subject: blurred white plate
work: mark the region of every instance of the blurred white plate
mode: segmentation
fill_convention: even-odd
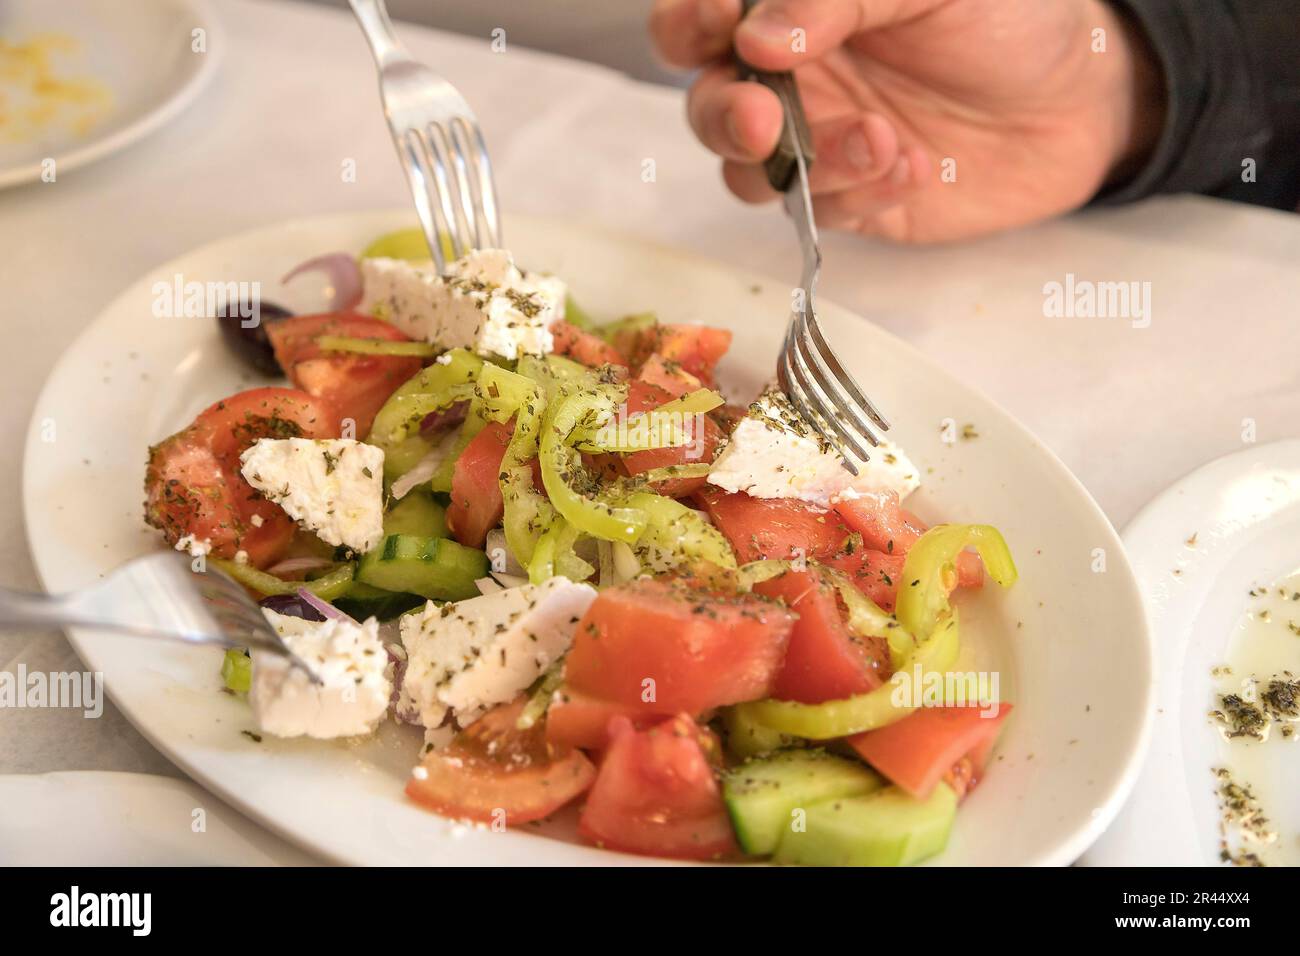
[[[145,774],[106,772],[59,772],[43,775],[0,775],[0,864],[7,866],[211,866],[316,865],[319,861],[273,836],[188,780]]]
[[[1252,636],[1239,633],[1249,608],[1257,602],[1248,593],[1300,569],[1300,439],[1249,448],[1202,466],[1153,499],[1126,528],[1122,536],[1147,603],[1156,650],[1158,677],[1152,745],[1134,792],[1111,828],[1096,843],[1081,862],[1094,866],[1210,865],[1220,863],[1219,814],[1211,768],[1227,767],[1237,780],[1252,786],[1285,845],[1276,861],[1295,860],[1300,841],[1300,765],[1297,740],[1225,741],[1207,715],[1215,701],[1212,669],[1234,660],[1233,640]],[[1300,674],[1300,639],[1283,631],[1283,653],[1271,666]],[[1271,622],[1285,630],[1285,618]],[[1234,680],[1247,676],[1238,666]]]
[[[0,5],[0,38],[10,44],[24,43],[43,34],[71,39],[76,49],[54,59],[58,79],[88,79],[107,94],[108,100],[93,126],[81,133],[58,126],[47,126],[37,138],[10,143],[0,134],[0,188],[41,178],[43,161],[53,158],[59,175],[123,148],[155,130],[180,113],[200,93],[217,68],[223,50],[222,37],[207,0],[5,0]],[[206,52],[193,52],[194,30],[203,30]],[[0,93],[15,93],[1,80]]]
[[[1098,507],[1057,458],[989,399],[956,380],[915,350],[844,309],[822,302],[825,332],[896,425],[891,433],[922,469],[924,485],[909,506],[931,520],[989,522],[1003,529],[1018,561],[1022,580],[1007,593],[993,586],[961,600],[966,667],[999,671],[1002,697],[1016,705],[989,773],[961,811],[949,848],[938,862],[950,864],[1065,864],[1074,860],[1109,822],[1136,774],[1152,710],[1150,642],[1140,597],[1117,536]],[[182,427],[206,404],[260,381],[246,374],[224,349],[211,319],[153,319],[154,282],[259,281],[265,299],[301,306],[276,280],[304,258],[334,250],[358,251],[376,235],[411,224],[408,212],[339,215],[279,224],[191,251],[139,278],[92,323],[58,363],[36,407],[26,446],[23,503],[36,566],[50,591],[83,586],[119,563],[162,544],[142,522],[141,483],[147,446]],[[361,863],[624,863],[644,861],[576,844],[569,820],[537,832],[468,830],[425,812],[404,799],[403,786],[419,748],[410,728],[386,727],[374,741],[326,743],[266,738],[257,744],[239,732],[252,725],[246,703],[220,691],[219,652],[74,631],[70,640],[89,667],[104,671],[108,693],[145,736],[201,783],[270,827],[333,859]],[[556,220],[510,220],[504,233],[522,264],[566,278],[586,310],[606,318],[648,309],[671,321],[703,321],[731,328],[737,336],[719,372],[724,389],[748,401],[771,376],[789,310],[789,286],[648,243]],[[945,424],[974,425],[979,437],[945,442]],[[1105,574],[1089,570],[1098,547],[1108,555]]]

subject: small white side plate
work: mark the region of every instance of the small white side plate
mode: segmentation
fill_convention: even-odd
[[[1212,768],[1237,764],[1248,741],[1225,742],[1207,715],[1215,700],[1212,669],[1225,663],[1232,639],[1248,609],[1250,589],[1265,586],[1300,567],[1300,439],[1253,447],[1207,464],[1156,496],[1127,527],[1122,535],[1146,602],[1156,647],[1157,700],[1151,749],[1132,795],[1115,822],[1084,856],[1083,864],[1100,866],[1207,865],[1220,863],[1219,817]],[[1295,758],[1300,741],[1271,740],[1266,746],[1278,759],[1250,763],[1259,779],[1241,780],[1257,791],[1282,840],[1300,840],[1300,763]],[[1300,637],[1296,637],[1292,671],[1300,674]],[[1270,794],[1289,795],[1288,799],[1268,800]]]
[[[217,69],[224,45],[217,23],[206,0],[46,0],[6,0],[0,7],[0,37],[11,43],[23,42],[43,33],[70,37],[78,46],[65,68],[67,77],[94,79],[112,97],[102,118],[82,136],[55,129],[37,139],[9,144],[0,141],[0,188],[41,178],[44,160],[53,158],[59,175],[128,146],[171,120],[195,99]],[[202,52],[194,51],[196,29],[202,31]]]

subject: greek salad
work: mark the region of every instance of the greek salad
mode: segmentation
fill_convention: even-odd
[[[423,731],[405,794],[434,813],[500,828],[537,822],[572,804],[583,840],[633,854],[700,860],[768,859],[787,864],[909,865],[943,850],[961,802],[981,778],[1010,705],[962,706],[950,688],[935,701],[901,693],[893,675],[948,675],[959,653],[958,591],[1014,582],[1017,572],[1002,536],[989,525],[926,524],[903,505],[921,477],[902,449],[885,443],[856,477],[774,384],[743,406],[728,404],[713,382],[732,332],[637,314],[598,323],[575,303],[561,279],[520,269],[506,250],[475,250],[438,275],[417,230],[380,237],[360,256],[322,255],[285,278],[325,272],[333,311],[301,316],[262,302],[260,324],[217,318],[228,345],[256,368],[286,375],[289,385],[254,388],[222,399],[148,451],[144,517],[202,570],[226,572],[261,600],[267,620],[320,680],[270,654],[229,650],[221,666],[226,690],[245,697],[260,735],[327,739],[371,734],[388,719]]]

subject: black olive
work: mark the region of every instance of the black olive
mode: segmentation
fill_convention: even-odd
[[[260,603],[261,607],[270,609],[282,615],[301,618],[308,621],[319,622],[325,620],[325,616],[314,607],[295,594],[266,596]]]
[[[284,375],[283,371],[276,360],[267,332],[267,325],[292,315],[289,310],[269,302],[251,303],[243,301],[222,308],[216,315],[216,320],[225,344],[237,357],[256,370],[266,375]]]

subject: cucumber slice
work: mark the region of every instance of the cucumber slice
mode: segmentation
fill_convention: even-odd
[[[383,529],[386,536],[401,534],[435,538],[446,538],[448,534],[444,507],[434,501],[431,493],[423,490],[412,490],[400,500],[392,504],[383,521]]]
[[[940,782],[927,800],[918,800],[892,786],[868,795],[829,799],[806,808],[806,827],[801,830],[786,829],[772,859],[777,863],[830,866],[902,866],[914,864],[942,851],[946,845],[957,808],[957,795],[947,784]]]
[[[880,777],[859,762],[830,755],[822,750],[792,750],[749,761],[729,772],[723,782],[724,797],[740,846],[747,854],[764,855],[772,853],[790,832],[796,808],[806,810],[827,800],[869,794],[883,785]]]
[[[737,758],[746,759],[781,749],[801,744],[803,739],[782,733],[755,722],[750,715],[750,709],[731,707],[723,713],[723,725],[726,732],[725,740],[728,751]]]
[[[226,688],[232,692],[241,693],[247,693],[251,687],[251,673],[252,669],[251,660],[247,651],[241,648],[230,648],[226,650],[221,669],[221,675]]]
[[[381,621],[391,620],[416,607],[424,605],[426,599],[416,594],[393,592],[355,581],[350,586],[347,593],[332,602],[339,610],[360,621],[373,617]]]
[[[436,600],[459,600],[475,596],[479,593],[475,580],[488,574],[489,563],[485,552],[463,546],[451,540],[411,535],[398,534],[388,536],[379,547],[363,556],[358,566],[356,580],[388,591],[409,593]]]

